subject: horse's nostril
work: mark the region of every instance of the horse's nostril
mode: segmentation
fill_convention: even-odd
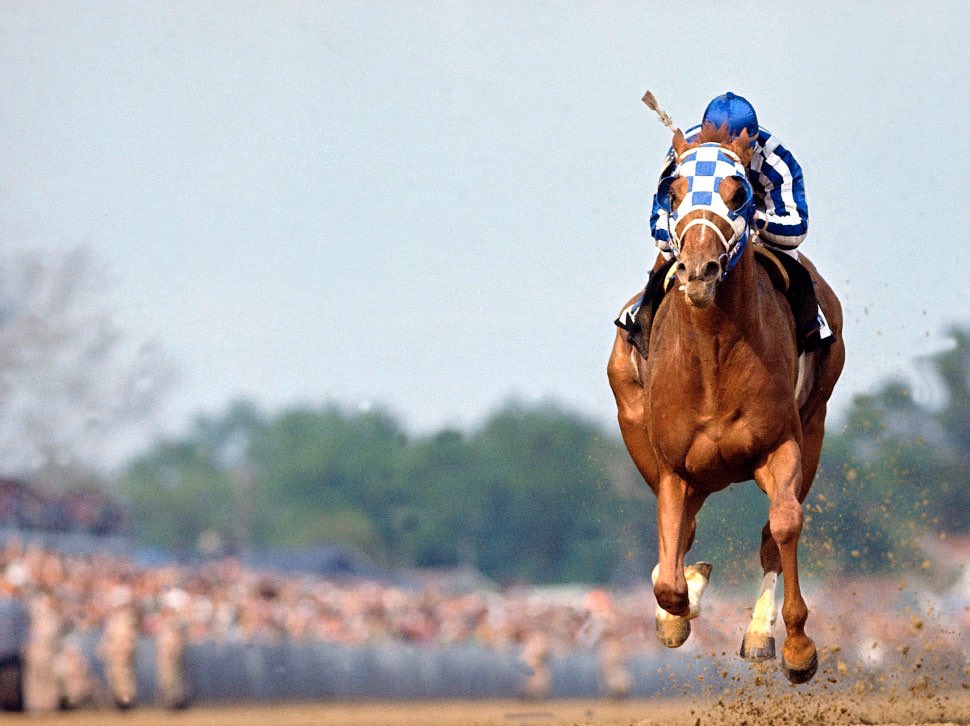
[[[711,280],[718,276],[720,272],[720,264],[714,261],[710,261],[704,266],[703,277],[706,280]]]

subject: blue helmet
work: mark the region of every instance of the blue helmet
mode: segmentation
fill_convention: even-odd
[[[751,138],[757,137],[759,126],[755,109],[744,97],[728,92],[728,93],[715,97],[708,105],[704,112],[702,123],[710,123],[719,128],[726,123],[729,131],[734,136],[738,136],[745,128]]]

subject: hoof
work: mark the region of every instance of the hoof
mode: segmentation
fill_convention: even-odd
[[[817,671],[818,663],[818,659],[817,652],[814,652],[807,666],[803,668],[791,668],[782,655],[781,667],[787,679],[794,684],[801,684],[811,680]]]
[[[685,618],[678,617],[667,619],[656,618],[656,630],[658,639],[663,646],[670,648],[676,648],[681,646],[689,637],[691,630],[690,622]]]
[[[771,660],[776,657],[775,646],[775,640],[773,636],[767,635],[746,633],[743,639],[740,651],[740,656],[746,660],[755,661],[762,661]]]

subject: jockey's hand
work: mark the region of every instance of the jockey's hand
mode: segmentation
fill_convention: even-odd
[[[752,216],[752,224],[759,230],[764,229],[766,225],[766,221],[762,213],[757,209]]]

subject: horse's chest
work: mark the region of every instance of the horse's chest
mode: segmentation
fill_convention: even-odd
[[[662,425],[652,432],[657,451],[672,467],[696,480],[713,482],[749,479],[753,463],[763,457],[777,441],[781,424],[777,417],[771,416],[762,408],[742,403],[717,408],[704,406],[702,401],[695,401],[696,408],[683,407],[680,412],[694,410],[694,416],[672,416],[668,419],[669,425]]]
[[[753,462],[763,458],[784,434],[794,410],[793,384],[784,361],[757,355],[743,341],[724,346],[716,338],[704,346],[671,346],[667,356],[655,355],[647,378],[652,438],[658,454],[673,468],[698,479],[732,481],[749,478]]]
[[[718,472],[731,475],[748,468],[754,458],[759,456],[768,444],[762,427],[754,426],[742,416],[734,420],[720,419],[701,426],[693,437],[689,439],[683,454],[683,467],[686,472],[697,478],[710,477]]]

